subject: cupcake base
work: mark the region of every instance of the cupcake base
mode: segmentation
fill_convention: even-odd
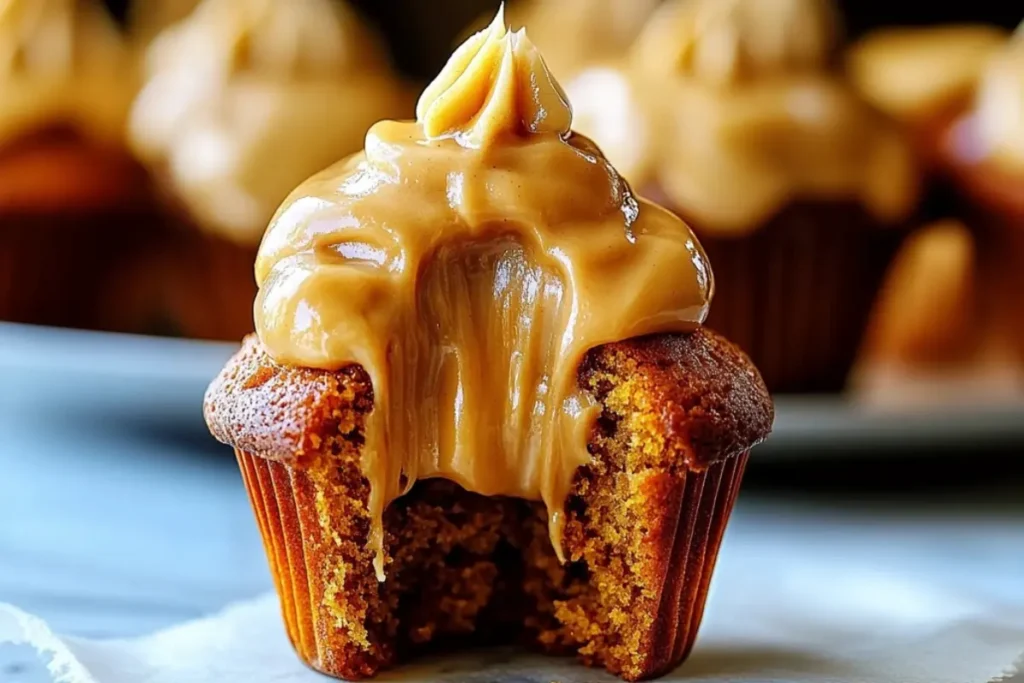
[[[242,246],[213,235],[207,235],[164,214],[163,220],[173,224],[161,240],[150,245],[110,277],[107,298],[119,300],[115,318],[109,314],[101,326],[123,328],[130,325],[138,332],[220,341],[236,341],[254,330],[252,307],[257,291],[253,267],[257,248]]]
[[[269,359],[257,340],[251,337],[208,390],[204,414],[215,436],[234,447],[266,547],[290,638],[302,659],[325,674],[362,679],[420,654],[475,643],[521,643],[550,654],[570,654],[629,680],[650,678],[675,668],[691,650],[699,627],[718,550],[751,447],[768,435],[773,415],[767,391],[746,356],[713,333],[699,329],[691,334],[654,336],[600,347],[587,354],[579,370],[579,384],[602,409],[588,441],[589,463],[578,468],[564,506],[562,545],[567,563],[558,562],[549,537],[546,506],[534,501],[477,495],[443,479],[421,480],[384,510],[384,582],[378,582],[368,541],[371,520],[367,511],[370,485],[362,472],[365,421],[374,404],[369,379],[359,365],[331,371],[282,366]]]
[[[578,652],[585,663],[607,667],[630,680],[658,675],[671,669],[690,653],[700,624],[718,550],[747,459],[746,453],[674,480],[662,479],[646,482],[647,494],[664,508],[647,541],[655,552],[665,553],[657,576],[618,575],[613,565],[597,566],[580,557],[563,567],[557,562],[548,537],[546,513],[542,505],[504,498],[485,498],[438,479],[420,482],[386,512],[387,580],[379,585],[354,529],[321,516],[323,509],[345,510],[354,504],[331,480],[334,475],[298,469],[240,451],[237,457],[265,545],[289,638],[300,657],[317,671],[342,678],[364,678],[420,654],[470,645],[516,642],[553,655]],[[610,645],[588,634],[604,629],[618,611],[603,604],[592,583],[606,579],[628,594],[640,582],[643,591],[658,594],[656,611],[646,616],[637,604],[636,630],[622,629],[613,638],[623,638],[650,653],[631,669],[620,668],[605,654]],[[589,533],[585,526],[609,523],[607,509],[596,510],[576,500],[578,532]],[[353,605],[390,605],[394,611],[369,615],[364,628],[353,629],[348,621]]]
[[[175,262],[168,264],[168,283],[167,304],[170,318],[182,335],[198,339],[235,341],[254,331],[253,305],[257,292],[254,269],[258,245],[241,245],[221,237],[193,229],[180,235]]]
[[[125,300],[111,294],[111,275],[133,260],[161,235],[157,208],[145,172],[122,150],[90,141],[68,128],[56,126],[27,135],[0,150],[0,320],[47,325],[137,331],[113,323],[125,320],[118,312]]]
[[[715,296],[706,325],[722,334],[749,354],[772,393],[841,391],[861,346],[873,305],[887,271],[907,232],[903,227],[882,225],[857,202],[801,202],[787,206],[766,224],[749,233],[730,235],[701,229],[699,223],[680,213],[696,232],[714,268]]]

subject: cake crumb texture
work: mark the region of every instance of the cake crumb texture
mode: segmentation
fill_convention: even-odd
[[[686,656],[696,635],[717,550],[750,447],[768,435],[773,415],[767,391],[746,356],[708,330],[684,335],[663,335],[604,346],[589,353],[580,367],[579,382],[603,407],[589,443],[592,462],[578,470],[566,505],[565,566],[553,555],[544,504],[510,498],[479,496],[443,479],[422,480],[385,510],[386,581],[378,584],[367,545],[369,485],[360,469],[365,419],[373,404],[370,381],[358,366],[332,372],[277,366],[251,337],[208,391],[205,414],[215,436],[235,447],[264,542],[290,637],[299,655],[313,667],[335,676],[360,680],[425,652],[511,642],[552,654],[570,654],[633,681],[673,669]]]

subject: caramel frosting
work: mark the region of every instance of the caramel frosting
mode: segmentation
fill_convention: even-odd
[[[983,72],[979,86],[975,114],[978,138],[987,156],[996,163],[1017,170],[1024,170],[1024,23],[1022,23],[1008,44],[991,59]]]
[[[298,182],[359,147],[367,127],[384,116],[405,113],[407,102],[402,88],[392,77],[377,46],[349,9],[330,0],[204,0],[190,16],[159,35],[147,53],[147,81],[134,106],[129,135],[138,155],[161,170],[200,224],[245,244],[257,244],[276,208]]]
[[[910,149],[898,129],[866,103],[842,79],[833,66],[839,31],[830,6],[823,0],[691,0],[667,4],[654,16],[637,41],[627,70],[639,108],[643,110],[638,145],[645,158],[631,162],[636,175],[627,175],[634,184],[655,184],[703,230],[737,233],[753,230],[794,199],[858,199],[884,223],[901,220],[913,209],[919,180]],[[605,103],[612,95],[599,91],[573,101],[595,103],[582,113],[587,120],[620,116]],[[585,72],[569,83],[568,91],[578,94]],[[598,123],[587,128],[596,134]]]
[[[72,0],[0,0],[0,143],[51,125],[72,126],[81,133],[105,141],[119,140],[133,92],[128,55],[115,27],[100,5]]]
[[[898,119],[912,124],[926,121],[933,117],[942,116],[952,108],[967,106],[973,97],[978,80],[987,62],[1006,43],[1006,33],[1002,29],[984,25],[953,25],[940,27],[884,29],[870,34],[852,46],[846,58],[846,64],[851,80],[866,99],[879,109]]]
[[[375,406],[368,425],[362,466],[370,485],[371,541],[377,552],[377,575],[384,576],[381,516],[387,504],[408,490],[418,478],[445,477],[478,494],[515,496],[547,503],[554,547],[559,551],[564,502],[576,468],[590,460],[585,444],[595,417],[596,403],[577,386],[577,366],[585,351],[602,344],[652,333],[692,330],[704,320],[713,288],[711,270],[697,240],[675,215],[637,196],[589,140],[570,131],[572,112],[563,93],[525,32],[508,32],[501,12],[491,25],[461,46],[419,100],[417,122],[383,121],[370,128],[363,152],[316,175],[296,189],[278,211],[262,243],[255,269],[260,289],[255,306],[256,330],[265,349],[279,363],[328,369],[359,363],[373,380]]]

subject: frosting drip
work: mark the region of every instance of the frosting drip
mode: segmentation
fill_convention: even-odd
[[[0,0],[0,100],[0,143],[48,125],[71,125],[80,132],[104,140],[113,141],[119,138],[131,97],[133,86],[128,55],[114,25],[98,5],[70,0]]]
[[[405,95],[387,71],[375,43],[370,40],[349,10],[331,0],[204,0],[189,17],[158,35],[147,55],[147,81],[133,108],[129,135],[138,155],[161,170],[201,224],[240,242],[255,245],[278,205],[295,185],[340,157],[358,149],[366,128],[381,117],[406,111]]]
[[[577,388],[576,371],[584,352],[598,345],[650,333],[690,330],[704,319],[714,284],[705,255],[687,227],[671,213],[636,196],[590,141],[567,131],[572,114],[526,36],[492,26],[459,51],[421,100],[419,122],[380,122],[368,132],[364,152],[317,175],[299,187],[279,211],[266,234],[255,266],[260,290],[255,306],[256,329],[265,348],[278,362],[331,369],[358,362],[373,380],[375,406],[368,420],[362,467],[370,484],[371,537],[379,577],[385,573],[381,519],[385,506],[423,478],[446,477],[477,493],[542,500],[548,507],[552,540],[559,553],[564,502],[576,468],[590,460],[585,444],[597,410],[589,396]],[[537,118],[538,91],[554,97]]]
[[[981,144],[991,159],[996,163],[1015,169],[1024,169],[1024,23],[1022,23],[1008,44],[992,58],[983,73],[978,90],[976,113],[977,129]]]
[[[900,221],[914,208],[919,183],[912,153],[899,130],[859,98],[831,68],[839,31],[829,5],[822,0],[678,0],[663,7],[639,38],[630,63],[631,90],[645,116],[635,127],[644,138],[638,146],[645,158],[631,160],[632,182],[657,184],[703,230],[740,234],[762,225],[791,200],[857,198],[883,222]],[[600,104],[610,95],[600,92],[574,101],[593,105],[582,113],[596,132],[603,127],[595,120],[615,116],[615,109]],[[568,87],[570,92],[614,82],[585,72]]]

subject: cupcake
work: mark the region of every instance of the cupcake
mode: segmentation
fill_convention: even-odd
[[[133,252],[148,235],[145,174],[121,144],[124,121],[133,94],[130,61],[114,25],[97,4],[64,0],[11,0],[0,5],[0,189],[0,319],[28,323],[83,327],[102,325],[99,318],[116,311],[101,311],[106,275]]]
[[[660,0],[519,0],[509,3],[507,13],[509,22],[513,27],[529,25],[532,41],[543,51],[548,68],[558,79],[567,79],[584,68],[597,64],[619,61],[627,52]],[[478,20],[465,35],[484,27],[490,19],[489,15]]]
[[[1006,32],[998,27],[979,24],[908,28],[886,28],[871,33],[850,46],[845,58],[846,68],[854,87],[874,106],[908,127],[915,138],[961,112],[973,99],[979,75],[989,59],[1006,41]]]
[[[1023,23],[1010,41],[992,57],[982,72],[974,102],[951,121],[934,139],[935,155],[956,194],[958,216],[976,232],[979,314],[997,336],[1005,339],[1020,359],[1024,359],[1024,27]]]
[[[893,263],[872,318],[871,329],[862,355],[868,363],[884,364],[906,368],[937,369],[967,364],[974,361],[982,343],[975,308],[975,261],[973,236],[967,227],[957,221],[947,220],[923,227],[909,237]]]
[[[204,0],[187,18],[159,34],[148,51],[145,84],[132,109],[129,132],[135,150],[160,180],[180,230],[179,244],[169,252],[165,267],[173,276],[164,300],[184,335],[205,338],[234,339],[252,330],[251,312],[246,309],[256,292],[251,267],[265,227],[274,210],[298,182],[340,157],[358,150],[367,125],[386,115],[402,115],[412,102],[389,71],[381,49],[349,9],[330,0]]]
[[[235,449],[270,561],[289,637],[300,657],[318,671],[344,678],[365,678],[425,652],[475,643],[521,642],[548,653],[571,654],[630,680],[658,676],[684,660],[697,633],[718,549],[751,447],[767,436],[772,422],[772,404],[757,371],[744,354],[702,325],[713,289],[711,269],[699,244],[682,220],[634,193],[591,141],[571,131],[571,107],[525,32],[508,33],[500,12],[494,23],[461,46],[419,100],[416,122],[379,122],[367,134],[364,151],[301,184],[275,214],[257,257],[256,331],[208,389],[204,411],[212,434]]]
[[[636,41],[628,70],[583,71],[567,87],[581,121],[581,132],[592,135],[633,184],[678,213],[694,228],[717,271],[717,299],[707,323],[746,350],[761,370],[770,389],[780,392],[833,391],[842,387],[862,337],[874,296],[917,205],[919,178],[912,152],[900,129],[860,98],[835,68],[838,25],[830,6],[823,0],[695,0],[662,6]]]
[[[979,76],[987,61],[1006,42],[1007,36],[1003,29],[985,25],[951,25],[925,28],[888,28],[869,34],[851,46],[845,58],[846,69],[855,88],[875,107],[901,124],[911,141],[925,176],[921,213],[924,220],[938,221],[948,217],[951,211],[949,190],[938,167],[934,142],[937,135],[973,101]]]

